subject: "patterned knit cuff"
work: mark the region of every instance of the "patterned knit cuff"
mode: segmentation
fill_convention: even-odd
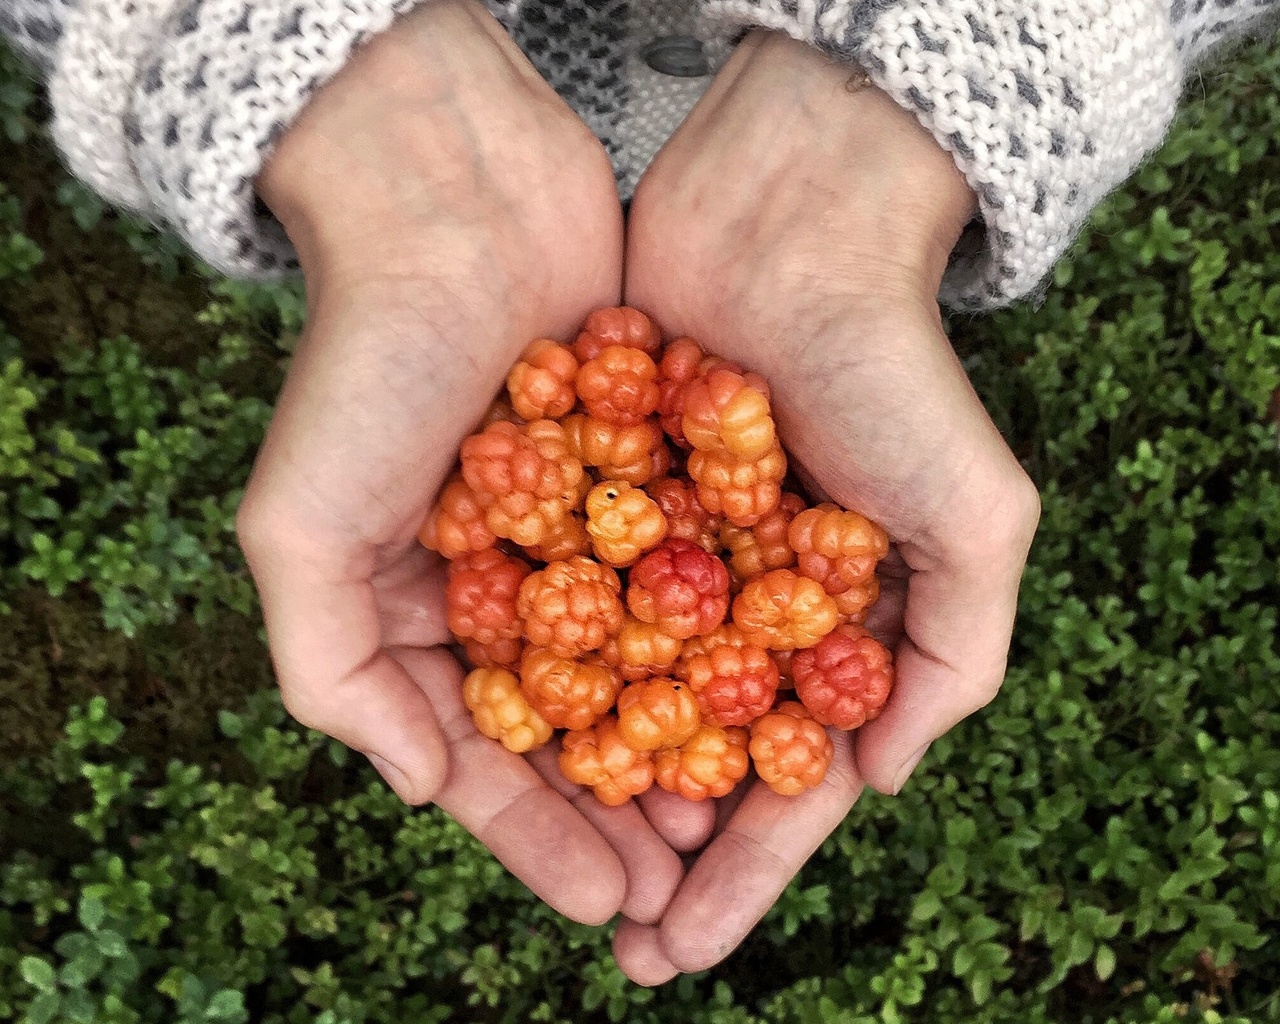
[[[176,229],[198,254],[223,273],[241,277],[268,276],[297,268],[296,256],[284,232],[257,199],[253,182],[275,143],[316,91],[335,76],[355,49],[423,0],[127,0],[79,0],[80,7],[69,19],[51,88],[58,140],[76,174],[111,198],[140,210]]]
[[[29,58],[43,74],[47,75],[53,66],[56,49],[69,13],[76,0],[3,0],[0,4],[0,33],[20,52]]]
[[[708,0],[708,14],[731,21],[776,29],[817,46],[835,58],[860,63],[879,87],[914,114],[954,158],[978,197],[985,233],[981,243],[956,250],[939,299],[954,307],[976,309],[997,307],[1034,291],[1068,247],[1095,203],[1126,178],[1164,135],[1176,109],[1183,71],[1165,0],[907,0]]]

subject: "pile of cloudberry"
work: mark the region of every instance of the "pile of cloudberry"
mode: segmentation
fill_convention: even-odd
[[[518,754],[536,749],[564,729],[558,765],[565,776],[614,806],[656,784],[693,801],[727,794],[751,769],[780,794],[795,795],[821,782],[834,753],[826,727],[853,730],[879,715],[893,683],[892,656],[860,626],[878,594],[876,565],[889,552],[886,532],[859,513],[823,503],[813,507],[786,485],[787,460],[776,433],[766,381],[680,337],[664,347],[658,329],[642,312],[625,307],[596,310],[572,346],[544,339],[529,344],[481,426],[461,447],[460,465],[422,527],[420,541],[450,560],[446,596],[448,624],[472,668],[464,683],[464,699],[480,731]]]

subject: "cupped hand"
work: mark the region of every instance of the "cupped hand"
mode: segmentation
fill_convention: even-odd
[[[682,874],[679,859],[634,806],[607,809],[565,785],[547,754],[526,761],[478,734],[460,698],[461,668],[446,649],[442,564],[414,539],[459,450],[530,338],[569,336],[587,310],[619,301],[623,229],[613,176],[601,145],[546,85],[484,9],[470,0],[435,0],[368,44],[316,97],[283,139],[258,181],[259,191],[297,246],[307,284],[308,320],[242,505],[239,534],[262,600],[269,641],[285,705],[297,719],[365,753],[404,801],[438,803],[552,906],[580,922],[604,922],[621,908],[633,919],[655,921]]]
[[[747,38],[642,180],[629,216],[625,300],[653,315],[670,335],[689,334],[712,350],[763,374],[772,384],[775,416],[794,465],[819,492],[884,524],[895,546],[882,571],[883,596],[867,625],[895,648],[897,683],[884,713],[854,734],[834,733],[836,756],[825,784],[797,798],[779,797],[757,780],[736,805],[721,806],[712,834],[657,925],[623,921],[615,937],[616,960],[635,981],[650,984],[716,964],[738,945],[868,785],[896,794],[931,742],[994,698],[1003,678],[1021,573],[1038,518],[1038,494],[986,414],[944,335],[935,298],[947,259],[975,207],[974,197],[950,158],[910,116],[879,90],[852,86],[850,70],[783,36],[757,33]]]

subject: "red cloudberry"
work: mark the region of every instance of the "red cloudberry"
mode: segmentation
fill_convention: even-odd
[[[834,745],[826,732],[799,702],[787,701],[755,721],[750,730],[749,752],[758,775],[776,792],[785,796],[794,796],[821,783],[834,755]]]
[[[642,621],[655,623],[671,636],[681,639],[712,631],[723,621],[729,605],[728,573],[721,561],[690,541],[669,539],[644,557],[631,569],[627,594],[627,604],[633,614]]]
[[[586,497],[587,528],[597,559],[616,567],[629,566],[645,552],[657,546],[667,535],[667,522],[658,504],[644,492],[620,481],[605,481],[595,486]]]
[[[499,742],[514,753],[525,753],[545,744],[552,737],[553,729],[530,705],[521,692],[519,681],[513,673],[501,668],[478,668],[469,673],[463,683],[463,701],[471,712],[477,729],[484,735]]]
[[[653,356],[659,351],[661,343],[660,333],[654,323],[643,313],[633,308],[624,306],[596,310],[589,315],[574,345],[574,351],[580,362],[584,363],[596,357],[608,346],[621,346],[638,349]]]
[[[796,652],[792,663],[797,695],[815,719],[821,724],[851,730],[877,718],[888,698],[893,684],[894,672],[890,652],[872,637],[855,628],[842,627],[827,636],[812,648]]]
[[[790,650],[812,646],[837,626],[837,611],[834,602],[816,582],[786,569],[769,572],[748,582],[733,604],[733,621],[754,643],[773,650]]]
[[[577,458],[585,465],[597,468],[603,478],[626,482],[634,486],[640,486],[666,473],[670,466],[670,454],[664,441],[661,429],[650,419],[631,426],[620,426],[581,414],[574,414],[564,420],[563,425],[572,450]]]
[[[723,726],[745,726],[772,707],[778,689],[779,677],[777,665],[763,647],[752,645],[739,647],[723,644],[705,653],[681,659],[680,673],[696,696],[704,720]]]
[[[720,550],[720,531],[723,519],[706,511],[697,500],[695,485],[685,480],[667,476],[652,481],[644,488],[657,504],[667,521],[669,537],[692,541],[710,553],[715,554]]]
[[[681,745],[696,731],[700,722],[698,703],[688,687],[668,678],[657,678],[626,685],[619,694],[617,701],[618,729],[624,741],[634,750],[651,750]]]
[[[517,595],[520,585],[530,572],[530,567],[523,561],[493,548],[462,556],[450,563],[445,594],[447,621],[450,631],[460,640],[472,640],[484,645],[521,637],[523,626],[517,610]]]
[[[467,663],[473,668],[501,667],[514,670],[518,668],[526,646],[523,638],[518,637],[498,640],[487,644],[482,644],[472,640],[462,641]]]
[[[779,506],[781,498],[780,484],[786,473],[786,458],[780,446],[775,443],[762,457],[752,460],[739,460],[727,451],[694,451],[688,458],[688,473],[697,485],[698,500],[708,511],[722,515],[732,524],[745,527],[754,525]]]
[[[582,729],[594,724],[612,707],[621,687],[621,681],[617,674],[604,665],[565,658],[541,648],[529,647],[525,651],[520,664],[520,689],[529,703],[548,723],[557,728]]]
[[[521,585],[517,599],[517,611],[524,621],[526,638],[533,644],[570,658],[598,649],[609,636],[616,635],[622,625],[624,612],[619,596],[621,585],[615,570],[584,557],[576,556],[567,560],[554,562],[527,577]]]
[[[741,585],[751,578],[776,569],[789,568],[795,564],[796,556],[789,543],[788,534],[790,523],[805,508],[803,499],[793,493],[782,493],[779,505],[752,527],[739,527],[725,523],[720,532],[721,543],[731,553],[727,563],[731,574]]]
[[[576,379],[578,395],[590,416],[621,426],[629,426],[641,422],[654,411],[658,403],[657,366],[649,355],[637,349],[611,345],[581,366]]]
[[[693,801],[724,797],[745,776],[749,766],[747,730],[740,728],[725,728],[705,723],[679,747],[660,750],[654,755],[656,780],[662,788]]]
[[[507,387],[513,411],[526,420],[557,419],[571,411],[576,401],[575,382],[579,367],[578,360],[570,349],[552,340],[538,339],[530,344],[507,376]]]
[[[592,728],[567,733],[563,739],[558,764],[564,777],[575,784],[591,787],[597,800],[608,806],[617,806],[649,789],[654,779],[654,762],[652,753],[633,750],[627,745],[619,733],[617,719],[610,714]]]
[[[682,425],[684,437],[696,449],[708,451],[726,450],[738,460],[749,461],[759,459],[777,444],[776,429],[771,413],[767,390],[757,376],[744,374],[722,366],[694,379],[687,386],[683,397],[684,411]]]
[[[487,524],[485,510],[479,498],[459,474],[448,481],[418,534],[419,541],[426,547],[450,559],[468,552],[480,551],[495,546],[497,538]]]

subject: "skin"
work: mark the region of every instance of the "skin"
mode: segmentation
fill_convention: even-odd
[[[646,175],[634,200],[626,239],[606,154],[477,3],[436,0],[373,41],[313,100],[262,172],[258,190],[297,244],[308,286],[309,319],[242,506],[239,533],[260,593],[283,699],[293,716],[363,752],[407,803],[438,802],[552,907],[580,922],[601,923],[620,913],[614,955],[633,981],[651,985],[716,964],[737,946],[868,785],[896,793],[930,742],[994,697],[1004,673],[1019,579],[1038,516],[1037,494],[981,407],[945,337],[934,297],[948,256],[975,203],[947,154],[897,105],[874,89],[849,92],[848,74],[807,47],[767,33],[749,36]],[[693,805],[658,789],[620,808],[605,808],[558,776],[553,748],[520,759],[478,736],[460,699],[461,669],[444,648],[443,566],[413,539],[458,450],[529,337],[571,337],[585,310],[623,300],[650,312],[671,336],[687,333],[769,378],[782,437],[816,491],[877,518],[895,541],[873,627],[896,644],[898,684],[883,716],[854,735],[836,734],[836,758],[824,785],[797,798],[780,798],[760,784],[719,801]]]

